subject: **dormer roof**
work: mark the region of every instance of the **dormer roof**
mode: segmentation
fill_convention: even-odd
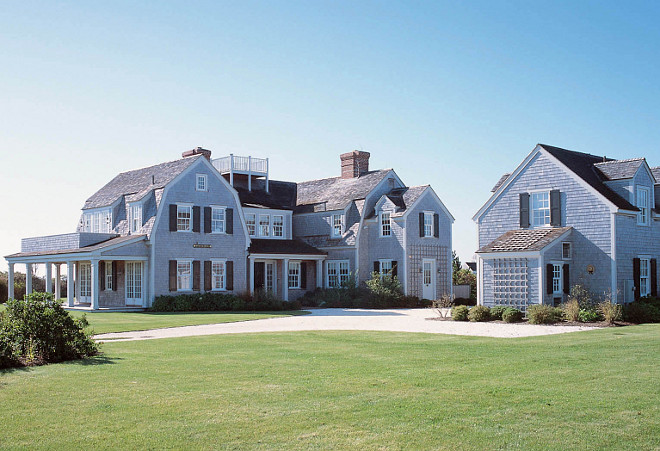
[[[629,179],[634,177],[641,165],[645,162],[645,158],[633,158],[635,159],[618,160],[606,161],[608,162],[595,163],[594,165],[606,180],[611,181],[616,180]]]

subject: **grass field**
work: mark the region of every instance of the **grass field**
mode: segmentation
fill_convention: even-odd
[[[660,445],[660,325],[646,325],[523,339],[506,339],[372,332],[308,332],[212,336],[104,344],[104,355],[86,362],[73,362],[0,373],[0,416],[3,425],[0,448],[185,449],[232,448],[236,449],[311,448],[372,449],[376,448],[439,449],[658,449]]]

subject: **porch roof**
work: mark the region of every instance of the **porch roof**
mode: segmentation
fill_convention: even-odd
[[[268,239],[252,239],[249,249],[249,254],[275,254],[282,255],[286,254],[297,255],[306,255],[325,256],[327,253],[308,244],[296,239],[290,240]]]
[[[572,229],[572,227],[556,227],[554,228],[524,229],[508,231],[488,244],[479,249],[477,252],[482,254],[489,253],[514,252],[527,252],[540,251]]]
[[[36,257],[42,257],[57,256],[67,254],[82,254],[91,253],[97,251],[105,250],[109,248],[140,241],[145,239],[147,235],[129,235],[125,236],[121,236],[109,239],[105,241],[92,245],[78,248],[42,251],[26,252],[17,253],[5,256],[6,259],[10,260],[20,260],[21,258]]]

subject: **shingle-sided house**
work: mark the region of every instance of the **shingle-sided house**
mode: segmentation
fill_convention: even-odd
[[[15,264],[25,265],[28,275],[33,265],[45,264],[47,290],[59,293],[59,287],[52,287],[53,266],[55,270],[55,285],[60,279],[61,266],[66,264],[69,280],[67,297],[68,305],[92,308],[148,307],[158,295],[212,291],[235,292],[270,290],[284,300],[292,300],[315,288],[338,286],[354,274],[359,282],[368,279],[373,271],[394,274],[400,279],[406,294],[432,299],[451,292],[451,230],[453,218],[430,186],[407,187],[392,169],[369,171],[369,153],[356,151],[340,155],[341,176],[299,183],[270,180],[268,159],[234,156],[212,159],[210,150],[198,148],[184,153],[181,159],[119,174],[86,201],[75,233],[22,239],[21,252],[5,257],[9,265],[9,296],[13,298],[13,277]],[[26,290],[33,290],[29,276]]]
[[[629,302],[641,296],[657,294],[657,259],[660,254],[660,168],[650,168],[644,158],[617,160],[538,144],[513,173],[503,175],[493,189],[493,194],[472,219],[478,224],[478,303],[484,305],[511,305],[524,310],[530,304],[558,304],[566,299],[572,285],[581,284],[597,295],[611,296],[617,302]]]

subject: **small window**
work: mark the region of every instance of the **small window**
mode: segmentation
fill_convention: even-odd
[[[111,260],[103,263],[105,263],[105,290],[108,291],[112,291],[113,289],[112,265],[112,264]]]
[[[246,221],[248,232],[250,236],[256,236],[256,218],[255,214],[246,214]]]
[[[650,270],[650,260],[647,258],[640,258],[640,296],[643,297],[650,295],[650,284],[649,280]]]
[[[650,192],[648,188],[644,187],[637,187],[637,197],[636,206],[641,210],[638,214],[638,225],[649,225],[649,206]]]
[[[339,237],[342,235],[343,231],[343,219],[344,215],[342,214],[333,214],[331,220],[332,218],[332,236],[335,237]]]
[[[433,236],[434,226],[434,214],[431,212],[424,212],[424,237],[431,237]]]
[[[259,215],[259,235],[263,237],[268,237],[270,233],[270,216],[268,215]]]
[[[572,257],[572,243],[568,242],[563,242],[562,245],[562,259],[565,260],[570,260]]]
[[[393,274],[392,273],[393,265],[393,261],[391,260],[379,260],[380,271],[381,278],[384,276]]]
[[[225,233],[225,226],[226,222],[225,208],[217,207],[212,207],[211,222],[211,227],[212,233]]]
[[[532,226],[537,227],[546,226],[550,224],[550,197],[549,192],[539,192],[535,193],[531,193],[530,198],[531,203],[530,214],[530,222]]]
[[[288,275],[288,288],[293,289],[300,289],[301,269],[301,262],[289,262]]]
[[[142,206],[138,204],[139,205],[134,205],[130,207],[130,233],[136,233],[142,226]]]
[[[205,174],[197,174],[196,181],[196,190],[199,191],[207,191],[207,175]]]
[[[225,261],[212,261],[212,290],[226,290],[225,279]]]
[[[192,219],[192,206],[188,205],[177,205],[177,231],[191,231]]]
[[[192,290],[192,261],[177,261],[177,291],[188,291]]]
[[[558,264],[553,264],[553,270],[552,289],[554,295],[562,295],[562,265]]]
[[[275,237],[283,237],[283,224],[284,220],[282,215],[275,215],[273,216],[272,235]]]
[[[388,212],[382,212],[381,215],[381,236],[385,237],[387,236],[391,236],[391,224],[390,213]]]

